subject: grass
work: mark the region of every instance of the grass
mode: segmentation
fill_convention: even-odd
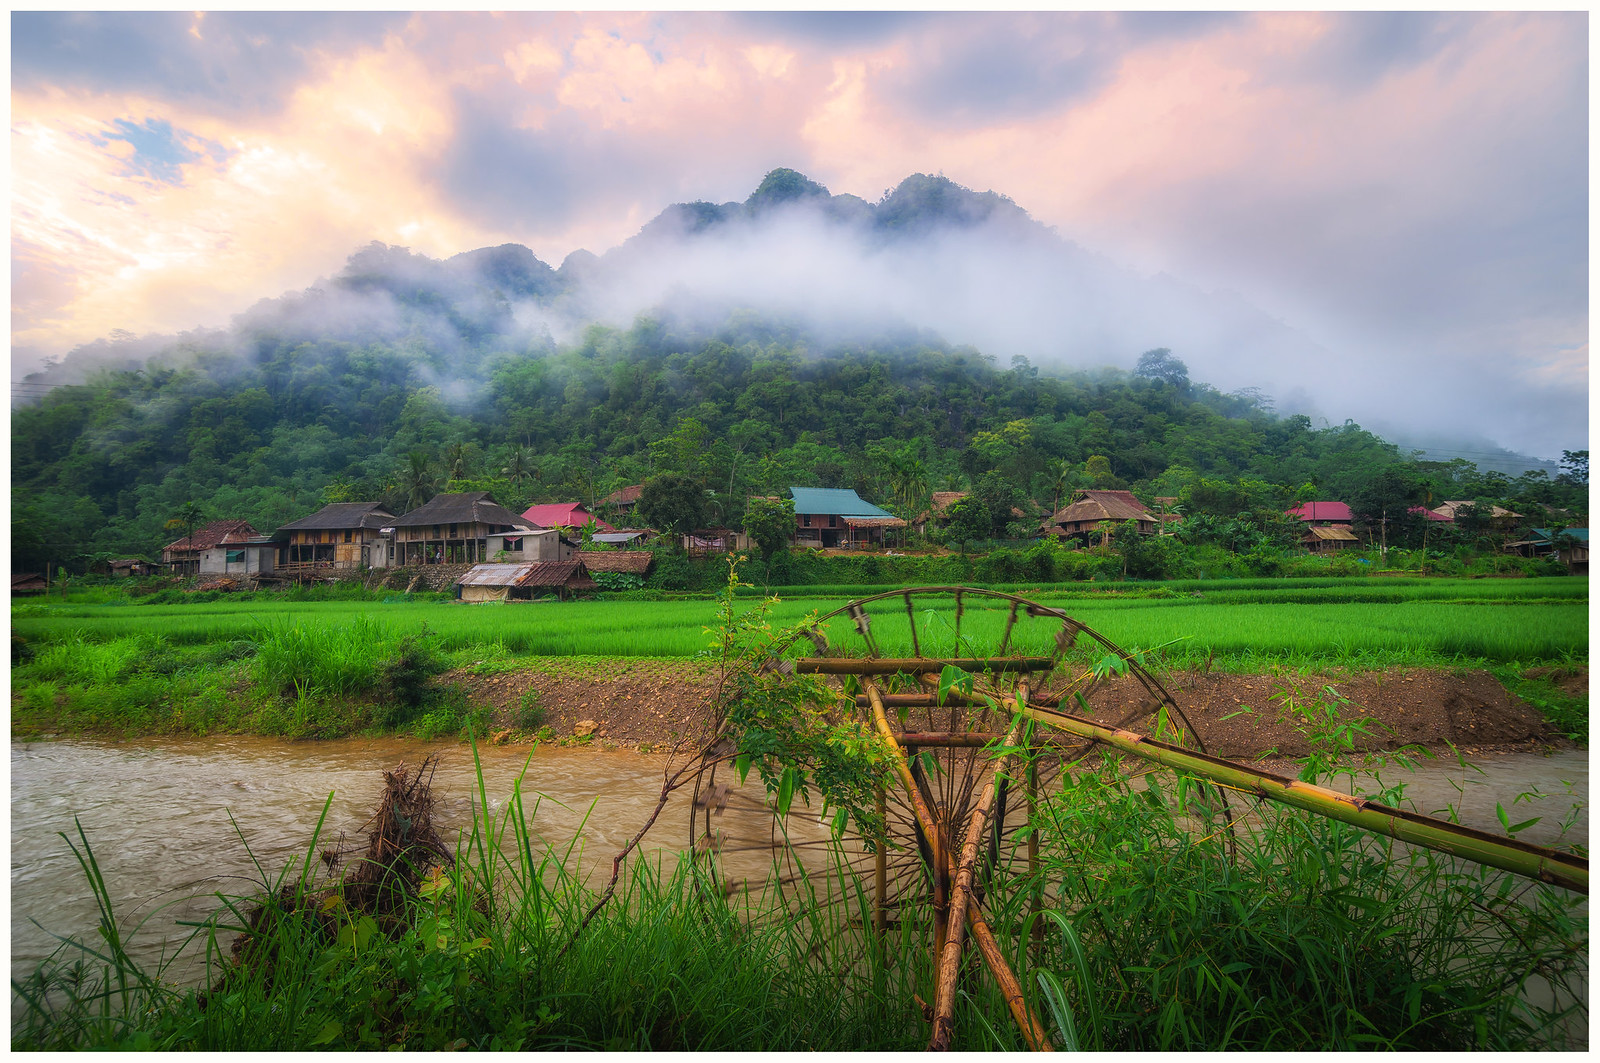
[[[841,850],[823,882],[814,878],[729,901],[709,861],[631,865],[618,897],[573,941],[594,892],[571,875],[571,852],[538,840],[538,801],[519,784],[507,798],[492,801],[480,779],[473,821],[458,840],[454,870],[428,879],[395,922],[380,924],[316,882],[316,837],[300,861],[262,876],[251,896],[231,896],[189,942],[214,960],[209,988],[176,986],[133,961],[86,837],[73,842],[102,914],[99,943],[70,944],[14,989],[26,1003],[13,1029],[13,1049],[280,1050],[334,1049],[847,1050],[920,1049],[928,1034],[915,999],[932,1000],[931,932],[924,908],[908,900],[883,940],[870,931],[870,884],[851,877]],[[1534,1050],[1584,1047],[1587,924],[1583,897],[1437,857],[1343,825],[1274,806],[1261,807],[1230,858],[1210,790],[1109,758],[1075,764],[1045,790],[1032,824],[1042,855],[1036,872],[1008,863],[984,898],[990,924],[1059,1047],[1095,1050]],[[975,969],[958,994],[955,1047],[972,1052],[1022,1047],[990,978]],[[228,963],[227,939],[244,929],[256,963]],[[319,931],[313,906],[334,930]]]

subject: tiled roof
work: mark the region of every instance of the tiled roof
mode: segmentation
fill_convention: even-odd
[[[403,527],[457,523],[480,523],[492,526],[519,527],[526,523],[523,519],[490,499],[489,492],[442,493],[417,509],[388,521],[386,526]]]
[[[353,529],[364,528],[376,529],[393,523],[394,516],[376,502],[358,502],[354,503],[332,503],[305,517],[281,526],[278,531],[297,530]]]
[[[799,487],[790,487],[790,492],[794,500],[796,515],[827,515],[892,518],[893,514],[860,498],[856,491],[848,489],[830,489]]]
[[[247,520],[218,520],[196,529],[192,536],[179,539],[168,545],[166,549],[174,551],[207,550],[225,543],[241,542],[258,534]]]

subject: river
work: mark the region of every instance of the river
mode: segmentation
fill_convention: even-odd
[[[305,851],[327,796],[333,794],[324,843],[360,832],[382,789],[381,769],[441,754],[434,785],[441,830],[467,824],[477,786],[471,750],[465,746],[394,738],[288,742],[255,736],[101,742],[80,740],[13,743],[11,754],[11,893],[13,978],[25,975],[56,947],[55,933],[92,939],[97,912],[82,872],[61,833],[75,838],[74,815],[82,823],[125,929],[145,919],[130,950],[146,963],[174,950],[190,932],[175,921],[203,918],[218,907],[214,893],[247,894],[260,879],[256,864],[274,874]],[[1433,813],[1453,803],[1463,824],[1497,830],[1496,804],[1504,805],[1514,822],[1542,817],[1518,837],[1541,844],[1554,843],[1567,820],[1566,842],[1588,844],[1588,758],[1585,749],[1483,756],[1464,768],[1452,760],[1426,760],[1407,779],[1407,798],[1418,811]],[[545,746],[533,753],[522,790],[542,794],[533,828],[555,846],[577,838],[576,863],[601,882],[612,856],[643,824],[659,794],[665,756]],[[491,811],[500,812],[529,756],[527,748],[486,747],[480,752]],[[688,843],[685,796],[663,814],[643,848],[649,859],[670,858]],[[765,817],[736,798],[719,824],[731,834],[765,835]],[[770,860],[764,852],[732,856],[731,876],[761,874]],[[170,973],[179,978],[199,978],[198,953]]]

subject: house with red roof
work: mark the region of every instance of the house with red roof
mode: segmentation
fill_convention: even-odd
[[[174,573],[188,575],[214,572],[227,573],[229,564],[245,565],[245,545],[260,538],[254,528],[246,520],[217,520],[195,529],[192,534],[168,544],[162,551],[162,564],[172,569]],[[209,563],[212,559],[205,555],[217,553],[220,565]]]
[[[524,519],[544,528],[565,528],[579,529],[592,519],[596,522],[599,531],[608,533],[616,531],[611,525],[595,516],[579,503],[550,503],[534,505],[525,510],[522,515]]]
[[[1332,501],[1311,501],[1287,511],[1287,516],[1294,517],[1313,527],[1325,527],[1337,525],[1349,526],[1354,519],[1347,503]]]

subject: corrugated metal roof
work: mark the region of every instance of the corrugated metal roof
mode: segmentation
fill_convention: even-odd
[[[1348,523],[1354,519],[1347,504],[1335,501],[1314,501],[1305,503],[1288,511],[1286,515],[1296,517],[1304,521],[1330,521]]]
[[[849,489],[830,489],[799,487],[790,487],[790,491],[795,503],[796,515],[827,515],[892,518],[893,514],[860,498],[856,491]]]
[[[589,513],[580,503],[551,503],[531,506],[521,514],[523,519],[544,527],[566,527],[575,528],[582,527],[590,518],[595,519],[597,526],[604,531],[613,531],[610,525]]]
[[[508,564],[504,563],[486,563],[476,565],[466,573],[457,581],[460,586],[520,586],[520,581],[537,563]]]

